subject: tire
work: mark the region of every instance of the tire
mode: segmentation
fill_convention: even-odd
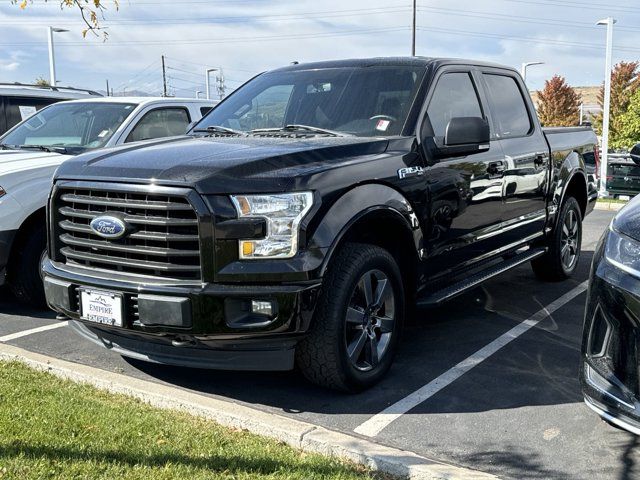
[[[312,382],[327,388],[349,392],[358,392],[373,386],[387,373],[395,355],[405,315],[405,294],[400,270],[394,258],[385,250],[377,246],[357,243],[346,243],[332,259],[324,279],[309,334],[296,348],[296,363],[306,378]]]
[[[575,271],[579,262],[582,236],[582,215],[580,207],[575,197],[568,197],[562,206],[558,220],[558,226],[552,233],[547,243],[548,253],[530,262],[534,273],[540,280],[549,281],[560,281],[571,277]]]
[[[46,247],[46,234],[45,225],[37,225],[27,235],[23,236],[22,241],[23,244],[18,246],[18,250],[14,252],[8,271],[8,280],[11,291],[20,302],[40,307],[46,307],[43,282],[40,276],[40,264],[43,253]]]

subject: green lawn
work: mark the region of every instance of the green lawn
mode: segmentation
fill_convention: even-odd
[[[157,409],[131,398],[100,391],[92,387],[62,380],[50,374],[35,371],[19,363],[0,362],[0,479],[140,479],[144,480],[167,479],[345,479],[382,478],[362,468],[318,455],[300,452],[283,444],[242,431],[234,431],[211,422],[182,413]]]

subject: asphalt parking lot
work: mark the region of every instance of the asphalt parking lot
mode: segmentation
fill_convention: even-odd
[[[241,373],[208,371],[158,366],[126,359],[81,339],[65,327],[59,327],[52,314],[23,307],[0,289],[0,341],[42,354],[171,385],[299,419],[350,434],[367,436],[377,442],[411,451],[436,459],[514,479],[537,478],[616,479],[639,478],[640,445],[636,437],[614,428],[599,420],[582,402],[577,375],[586,279],[595,243],[615,212],[595,211],[586,219],[581,260],[576,278],[556,285],[536,281],[527,264],[492,280],[477,289],[436,310],[421,311],[407,327],[400,353],[388,377],[377,387],[358,395],[338,394],[309,385],[298,373]]]

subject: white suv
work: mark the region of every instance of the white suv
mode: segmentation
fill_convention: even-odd
[[[27,302],[44,304],[44,295],[39,273],[39,261],[46,244],[45,209],[54,171],[66,159],[87,151],[158,138],[185,134],[190,124],[198,120],[215,105],[215,101],[191,99],[163,98],[104,97],[93,99],[60,102],[41,109],[0,137],[0,286],[7,282],[18,299]]]

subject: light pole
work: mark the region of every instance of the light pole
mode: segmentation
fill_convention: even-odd
[[[521,64],[521,75],[526,85],[527,68],[530,66],[539,65],[545,64],[543,63],[545,62],[536,61],[534,62],[526,62]]]
[[[199,90],[196,90],[195,94],[195,98],[198,99],[200,99],[200,94],[203,92]]]
[[[210,73],[213,72],[220,70],[217,68],[210,68],[205,70],[205,82],[206,88],[205,86],[206,95],[206,99],[210,99]]]
[[[55,63],[54,49],[53,40],[53,33],[57,33],[68,32],[69,30],[48,26],[48,44],[49,56],[50,78],[50,84],[53,88],[56,86]]]
[[[607,173],[609,133],[610,109],[611,85],[612,54],[613,26],[617,21],[612,17],[608,17],[599,21],[596,25],[607,25],[606,44],[605,73],[604,88],[603,114],[602,133],[602,152],[600,176],[600,196],[607,197],[607,187],[606,183]]]

